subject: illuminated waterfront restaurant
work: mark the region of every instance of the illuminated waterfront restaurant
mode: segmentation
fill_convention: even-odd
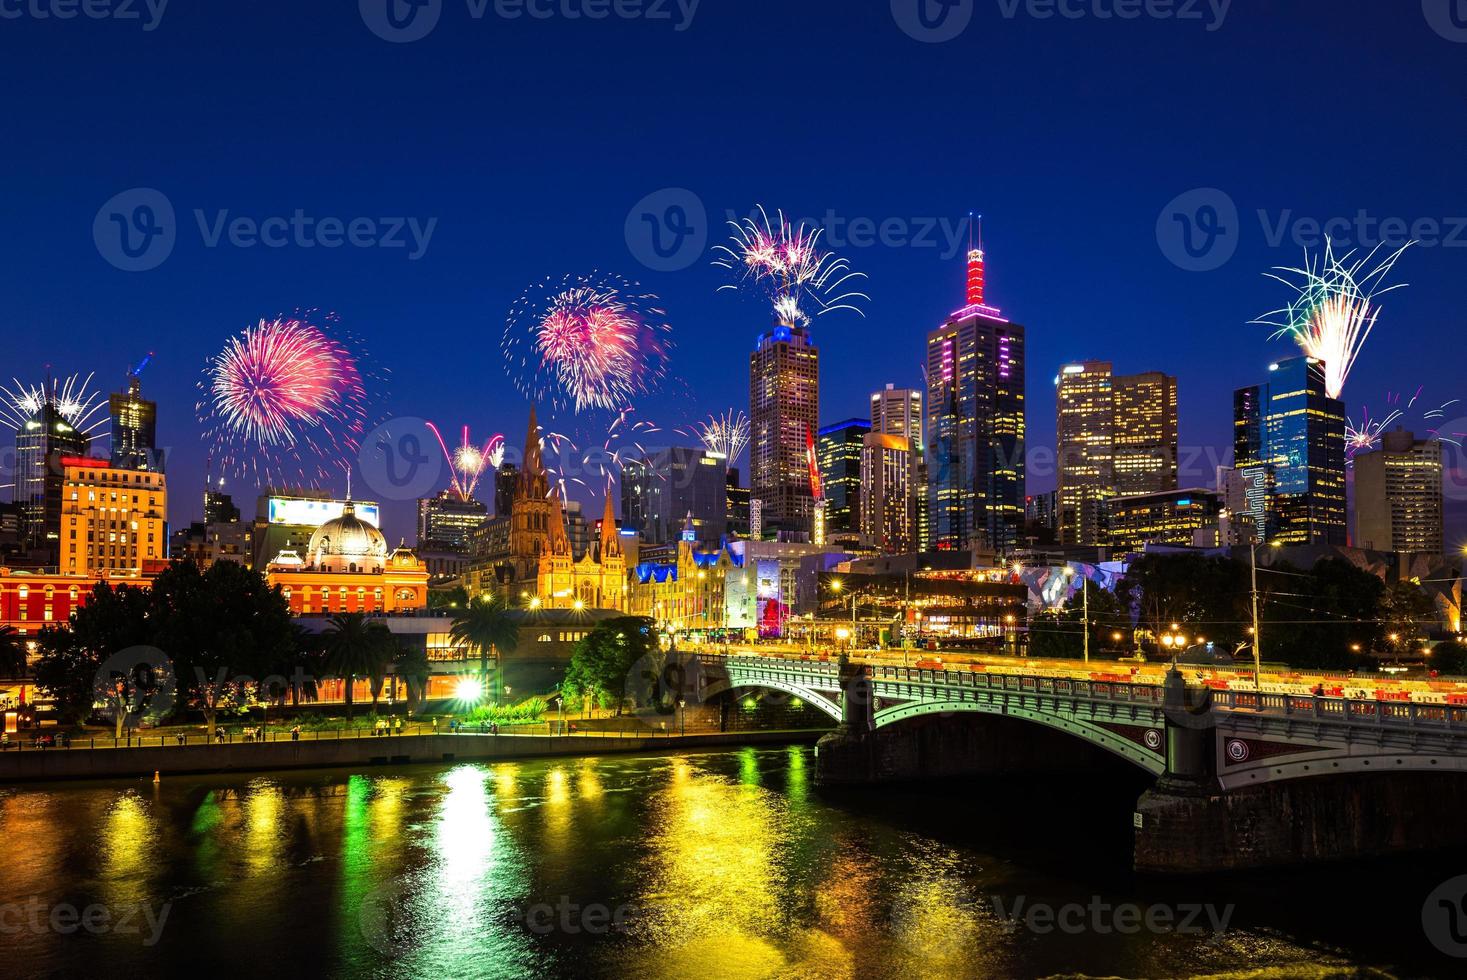
[[[869,573],[825,572],[819,575],[819,596],[816,620],[832,627],[820,633],[824,636],[855,621],[858,644],[873,645],[879,635],[883,645],[900,645],[904,637],[934,640],[942,644],[992,642],[1015,636],[1026,619],[1027,587],[1001,569]]]

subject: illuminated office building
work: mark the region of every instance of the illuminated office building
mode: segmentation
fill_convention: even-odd
[[[1437,440],[1417,440],[1413,433],[1398,429],[1382,436],[1381,445],[1376,450],[1356,455],[1354,459],[1354,505],[1355,527],[1353,544],[1359,548],[1408,554],[1441,555],[1444,551],[1443,472],[1441,443]]]
[[[1021,546],[1024,518],[1025,490],[1025,328],[1002,317],[1000,311],[984,303],[984,254],[981,247],[969,251],[967,304],[927,337],[927,454],[929,510],[933,547],[948,550],[992,549],[1005,554]]]
[[[824,494],[825,522],[825,540],[833,544],[857,544],[862,531],[860,514],[861,498],[860,490],[864,439],[872,430],[872,425],[863,419],[850,419],[821,428],[817,441],[817,455]]]
[[[760,337],[750,359],[751,440],[750,445],[751,497],[759,502],[761,533],[768,534],[784,531],[803,535],[813,531],[814,499],[810,448],[819,425],[819,353],[805,328],[781,324]]]
[[[68,575],[94,575],[153,576],[168,562],[167,513],[167,493],[165,479],[162,473],[111,467],[108,460],[83,457],[61,457],[62,483],[59,546],[59,572]]]
[[[451,490],[446,490],[436,496],[418,499],[417,538],[420,551],[446,550],[466,554],[470,551],[473,532],[488,519],[487,505],[473,498],[465,499]]]
[[[667,447],[625,461],[621,476],[621,502],[624,528],[635,531],[643,544],[661,545],[677,542],[690,515],[697,540],[710,544],[718,543],[727,532],[729,496],[727,459],[701,448]]]
[[[1117,377],[1109,362],[1095,361],[1064,365],[1057,379],[1057,451],[1058,473],[1057,512],[1060,539],[1063,544],[1091,546],[1102,543],[1104,501],[1118,495],[1165,493],[1176,489],[1178,449],[1176,379],[1158,372]]]
[[[1147,544],[1165,544],[1189,546],[1199,543],[1199,536],[1211,534],[1215,542],[1222,504],[1219,494],[1204,488],[1147,494],[1116,496],[1105,501],[1103,507],[1105,530],[1104,543],[1117,551],[1141,552]]]
[[[871,432],[864,437],[860,473],[860,507],[861,545],[888,554],[900,554],[915,550],[915,498],[912,485],[915,471],[911,441],[905,437]]]
[[[1238,469],[1259,474],[1254,487],[1268,486],[1268,500],[1255,493],[1255,515],[1266,528],[1267,539],[1285,544],[1322,544],[1342,545],[1346,544],[1345,415],[1343,402],[1327,397],[1323,361],[1300,355],[1271,365],[1267,383],[1237,390],[1234,397],[1235,437],[1235,464]]]
[[[15,440],[16,449],[14,502],[19,506],[19,532],[21,549],[28,553],[31,561],[47,567],[55,567],[59,559],[63,472],[61,457],[84,457],[91,441],[85,433],[76,428],[58,403],[53,385],[47,389],[42,402],[17,430]]]
[[[164,472],[164,460],[156,441],[156,403],[142,398],[140,391],[140,381],[136,373],[129,372],[127,392],[112,393],[109,402],[111,422],[111,464],[113,468]]]

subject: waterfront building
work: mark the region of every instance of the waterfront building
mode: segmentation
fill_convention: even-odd
[[[280,588],[293,616],[301,616],[355,613],[377,614],[426,609],[429,574],[425,564],[410,550],[401,545],[390,553],[385,537],[375,524],[358,515],[354,501],[344,500],[342,514],[321,524],[313,531],[303,552],[287,548],[278,553],[264,566],[268,585]]]
[[[984,289],[984,253],[981,246],[969,251],[967,304],[927,337],[927,440],[929,513],[933,546],[943,550],[993,549],[1005,554],[1020,545],[1023,531],[1026,470],[1025,445],[1025,328],[1004,318],[999,310],[986,304]]]
[[[268,487],[257,499],[256,513],[250,538],[252,550],[250,567],[262,571],[282,550],[304,554],[315,531],[322,525],[343,515],[348,501],[333,497],[329,491],[312,489],[280,490]],[[351,500],[354,516],[380,529],[380,507],[375,501]]]
[[[1353,545],[1359,548],[1408,554],[1441,555],[1444,551],[1443,464],[1440,440],[1417,440],[1413,433],[1397,428],[1394,432],[1384,433],[1379,448],[1354,456],[1354,504],[1355,526]]]
[[[753,626],[753,590],[746,587],[742,558],[723,545],[713,548],[702,548],[690,523],[685,522],[684,532],[677,542],[675,554],[670,562],[642,561],[630,571],[629,613],[650,618],[660,626],[674,632],[709,632]]]
[[[760,504],[760,531],[764,536],[782,532],[812,533],[815,496],[812,483],[818,472],[811,459],[814,436],[819,424],[819,352],[806,328],[781,324],[760,336],[750,358],[751,441],[750,446],[751,494]]]
[[[1236,390],[1234,398],[1234,439],[1235,467],[1253,474],[1250,499],[1255,521],[1269,540],[1288,545],[1318,543],[1338,545],[1346,544],[1345,415],[1343,402],[1327,397],[1324,362],[1300,355],[1271,364],[1268,382]]]

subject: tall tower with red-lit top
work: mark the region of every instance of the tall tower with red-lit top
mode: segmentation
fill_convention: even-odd
[[[1024,518],[1025,490],[1025,327],[1005,318],[1000,310],[986,303],[985,255],[980,231],[967,256],[966,306],[952,313],[944,324],[929,334],[927,347],[928,497],[933,545],[944,550],[991,549],[1001,555],[1020,547]]]
[[[972,307],[984,305],[985,270],[984,254],[982,242],[981,224],[982,216],[969,215],[969,241],[967,287],[967,306]],[[977,226],[977,245],[974,244],[974,224],[976,220]]]

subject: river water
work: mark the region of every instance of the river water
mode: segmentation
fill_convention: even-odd
[[[0,888],[0,968],[8,976],[120,977],[206,975],[260,977],[891,977],[1462,976],[1467,963],[1436,954],[1421,930],[1421,903],[1438,882],[1467,870],[1463,854],[1188,882],[1136,879],[1128,870],[1130,807],[1142,785],[1104,773],[1089,781],[981,781],[915,790],[825,793],[814,788],[812,748],[783,747],[694,753],[171,779],[0,787],[0,837],[6,849]]]

